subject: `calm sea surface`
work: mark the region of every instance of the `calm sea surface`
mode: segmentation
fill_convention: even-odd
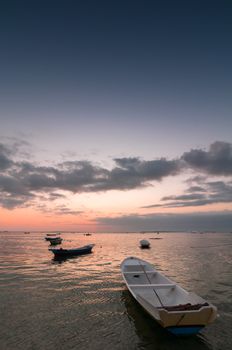
[[[55,350],[81,349],[106,350],[120,349],[189,350],[232,350],[232,234],[207,233],[203,234],[180,233],[142,234],[94,234],[87,236],[80,234],[66,233],[62,234],[64,241],[62,247],[76,247],[90,243],[96,244],[92,254],[60,261],[54,261],[52,253],[48,251],[49,243],[44,240],[45,233],[26,233],[0,233],[0,350],[28,349]],[[220,317],[198,335],[190,338],[180,338],[170,335],[145,313],[128,292],[123,282],[119,267],[122,260],[131,255],[147,260],[163,273],[190,291],[194,291],[217,306]],[[140,250],[139,240],[157,237],[163,238],[151,240],[151,250]]]

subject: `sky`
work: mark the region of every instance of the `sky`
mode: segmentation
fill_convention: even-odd
[[[105,232],[181,230],[186,231],[232,231],[232,44],[232,5],[231,1],[127,0],[98,1],[48,0],[1,0],[0,8],[0,230],[48,230]]]

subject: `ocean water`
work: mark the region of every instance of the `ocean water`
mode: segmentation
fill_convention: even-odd
[[[232,234],[214,233],[197,234],[185,233],[162,233],[158,236],[154,233],[104,234],[93,234],[89,237],[79,233],[62,233],[63,247],[76,247],[90,243],[96,244],[91,254],[55,262],[52,253],[48,251],[49,243],[44,240],[45,233],[25,233],[2,232],[0,238],[0,350],[30,349],[37,350],[67,350],[76,349],[111,350],[115,349],[192,350],[232,350]],[[217,306],[219,317],[213,324],[205,328],[199,335],[191,337],[175,337],[163,329],[148,315],[141,308],[126,289],[120,271],[120,263],[126,256],[137,256],[152,263],[157,269],[188,290],[193,291]],[[149,239],[151,243],[151,250],[141,250],[138,243],[142,239]]]

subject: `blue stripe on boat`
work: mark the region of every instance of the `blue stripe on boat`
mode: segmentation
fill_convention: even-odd
[[[193,335],[198,333],[204,326],[181,326],[177,327],[176,326],[172,327],[167,327],[166,329],[170,332],[175,335]]]

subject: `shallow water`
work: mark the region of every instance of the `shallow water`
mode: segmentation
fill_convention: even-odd
[[[93,234],[87,237],[82,234],[62,233],[63,247],[76,247],[90,243],[96,244],[92,254],[59,261],[53,259],[52,253],[48,251],[49,243],[44,240],[45,233],[33,233],[29,234],[5,232],[0,234],[0,316],[0,330],[1,350],[39,349],[52,350],[87,349],[113,349],[194,350],[232,350],[232,332],[232,234],[207,233],[203,234],[178,233],[144,234]],[[193,291],[217,306],[220,317],[211,325],[207,327],[197,336],[184,338],[175,337],[168,333],[146,314],[127,291],[122,279],[119,266],[124,258],[132,255],[147,260],[163,273],[188,290]],[[150,240],[151,250],[141,250],[138,243],[142,239]],[[159,237],[163,239],[150,239]]]

